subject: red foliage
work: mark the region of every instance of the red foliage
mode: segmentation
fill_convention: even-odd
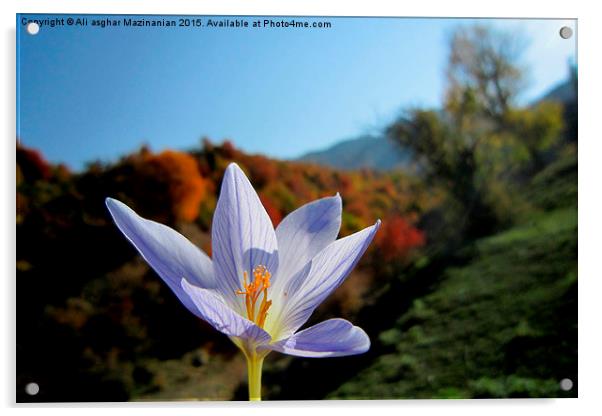
[[[44,158],[39,151],[19,145],[18,144],[16,154],[16,161],[20,169],[25,181],[46,180],[50,179],[52,172],[51,166]]]
[[[249,156],[244,159],[244,165],[247,169],[250,175],[250,179],[254,186],[262,187],[274,181],[278,181],[278,167],[276,163],[264,156],[260,155],[252,155],[254,156]]]
[[[262,194],[259,194],[259,198],[272,222],[275,227],[280,223],[283,217],[280,211],[270,198]]]
[[[303,201],[308,201],[313,199],[313,195],[311,189],[309,185],[302,175],[292,175],[287,178],[284,182],[288,189],[296,196]]]
[[[236,148],[233,143],[229,140],[225,140],[221,146],[221,150],[224,157],[228,159],[231,159],[235,157],[238,153],[237,149]]]
[[[380,250],[382,256],[385,261],[389,261],[395,259],[405,259],[412,248],[422,247],[425,243],[425,237],[424,233],[407,222],[407,220],[399,216],[395,215],[384,220],[379,231],[376,236],[375,243]]]

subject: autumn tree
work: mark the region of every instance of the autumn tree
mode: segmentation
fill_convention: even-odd
[[[447,81],[443,110],[414,109],[407,111],[386,130],[388,136],[413,154],[418,171],[429,184],[441,187],[447,190],[459,212],[455,225],[473,235],[483,235],[498,226],[499,203],[490,195],[492,189],[510,191],[512,183],[542,168],[545,162],[542,156],[558,138],[562,130],[562,112],[557,104],[542,102],[530,107],[518,107],[517,100],[526,80],[526,70],[522,64],[522,54],[525,42],[515,35],[488,27],[488,26],[459,27],[450,38],[450,50],[446,72]]]
[[[188,221],[193,221],[198,216],[200,203],[205,193],[205,186],[204,181],[199,171],[196,160],[190,154],[170,150],[166,150],[158,154],[147,155],[144,162],[157,174],[156,179],[164,178],[167,184],[169,194],[171,201],[171,210],[176,219]]]
[[[424,245],[426,240],[423,232],[413,226],[405,219],[398,215],[391,215],[384,220],[380,231],[376,236],[375,244],[379,249],[383,259],[388,262],[395,260],[400,262],[407,260],[408,255],[412,249],[418,248]]]
[[[460,28],[453,33],[450,39],[450,51],[446,70],[447,86],[445,97],[445,113],[470,147],[476,152],[492,154],[492,150],[499,150],[499,138],[503,139],[504,151],[532,163],[529,167],[533,172],[539,170],[544,166],[542,154],[557,141],[563,130],[563,110],[561,104],[543,101],[527,107],[518,106],[517,100],[527,84],[528,69],[523,63],[523,55],[527,43],[525,39],[512,32],[497,30],[489,26],[476,25],[471,27]]]
[[[494,122],[502,123],[505,114],[514,105],[519,94],[526,84],[526,68],[521,64],[525,43],[522,38],[510,32],[496,30],[489,26],[476,25],[469,27],[461,27],[452,34],[449,47],[450,51],[446,70],[447,86],[445,97],[445,108],[454,119],[460,123],[467,117],[477,115]]]
[[[193,156],[187,153],[171,150],[166,150],[159,153],[154,153],[146,148],[142,148],[139,152],[125,157],[117,164],[106,169],[100,167],[97,173],[92,168],[80,179],[80,186],[90,193],[94,190],[97,198],[102,199],[109,196],[122,200],[133,207],[144,216],[162,222],[170,224],[179,221],[195,221],[199,214],[200,205],[206,195],[208,182],[201,174],[197,161]]]

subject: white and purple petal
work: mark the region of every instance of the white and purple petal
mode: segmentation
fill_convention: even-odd
[[[276,324],[279,328],[278,339],[283,338],[293,333],[307,321],[317,306],[341,284],[358,262],[372,240],[380,225],[380,219],[372,226],[334,242],[320,252],[282,288],[287,298]]]
[[[184,305],[194,313],[196,309],[189,298],[182,290],[180,283],[182,278],[197,286],[209,289],[213,289],[216,285],[212,261],[208,256],[178,232],[162,224],[142,218],[126,205],[119,201],[108,197],[105,202],[114,221],[119,229],[147,262],[168,285]]]
[[[323,198],[306,204],[287,215],[275,230],[278,243],[279,257],[278,281],[273,285],[273,292],[278,293],[281,286],[291,278],[316,255],[330,244],[336,240],[339,232],[341,223],[342,205],[341,198],[337,192],[336,196]]]
[[[299,332],[285,339],[263,347],[265,348],[296,356],[320,358],[323,357],[329,357],[346,356],[364,353],[370,348],[370,340],[366,333],[360,328],[343,319],[336,318],[322,322]]]
[[[195,314],[207,322],[219,331],[229,336],[241,338],[259,345],[268,343],[271,339],[269,334],[254,323],[234,311],[229,307],[214,293],[208,290],[192,285],[187,280],[181,279],[181,286],[196,308]]]
[[[218,201],[214,215],[212,229],[212,246],[213,258],[216,274],[217,287],[223,298],[229,305],[242,314],[244,313],[244,297],[236,295],[236,291],[242,288],[243,273],[247,272],[251,277],[253,268],[259,265],[265,266],[274,277],[278,268],[278,247],[275,232],[271,221],[257,194],[247,178],[237,164],[231,163],[225,172]]]

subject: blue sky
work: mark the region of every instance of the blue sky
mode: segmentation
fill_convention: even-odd
[[[184,149],[196,147],[203,136],[217,142],[227,138],[246,151],[291,159],[311,150],[321,149],[344,139],[380,130],[404,108],[410,106],[438,107],[441,103],[449,33],[457,26],[475,23],[475,19],[321,18],[299,18],[310,21],[330,21],[331,29],[109,28],[43,27],[36,36],[27,35],[19,17],[17,23],[18,116],[17,133],[24,145],[40,149],[51,162],[64,162],[76,170],[93,160],[112,161],[145,143],[157,151],[167,148]],[[530,42],[523,58],[531,70],[529,86],[520,97],[523,103],[530,102],[567,77],[568,60],[576,56],[576,36],[569,40],[560,39],[558,29],[565,24],[576,30],[575,21],[549,20],[488,20],[489,24],[521,33]],[[26,15],[38,19],[49,16]],[[262,18],[246,17],[249,22]]]

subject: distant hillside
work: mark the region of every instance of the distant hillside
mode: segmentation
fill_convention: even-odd
[[[342,141],[324,150],[312,152],[306,154],[297,159],[298,161],[313,162],[319,164],[341,169],[352,170],[363,168],[371,168],[379,170],[388,170],[405,166],[409,163],[410,158],[409,154],[398,147],[387,139],[382,137],[363,136],[358,138]]]
[[[569,79],[557,85],[553,88],[547,93],[538,101],[548,100],[557,101],[565,105],[577,100],[577,92],[575,89],[575,84]]]
[[[378,170],[388,170],[407,166],[411,160],[409,152],[403,150],[384,137],[362,136],[357,138],[345,140],[325,149],[307,153],[295,160],[314,163],[339,169],[352,170],[363,168],[370,168]],[[566,106],[576,101],[577,95],[574,84],[571,79],[567,80],[555,86],[534,103],[535,104],[544,100],[558,101]]]

